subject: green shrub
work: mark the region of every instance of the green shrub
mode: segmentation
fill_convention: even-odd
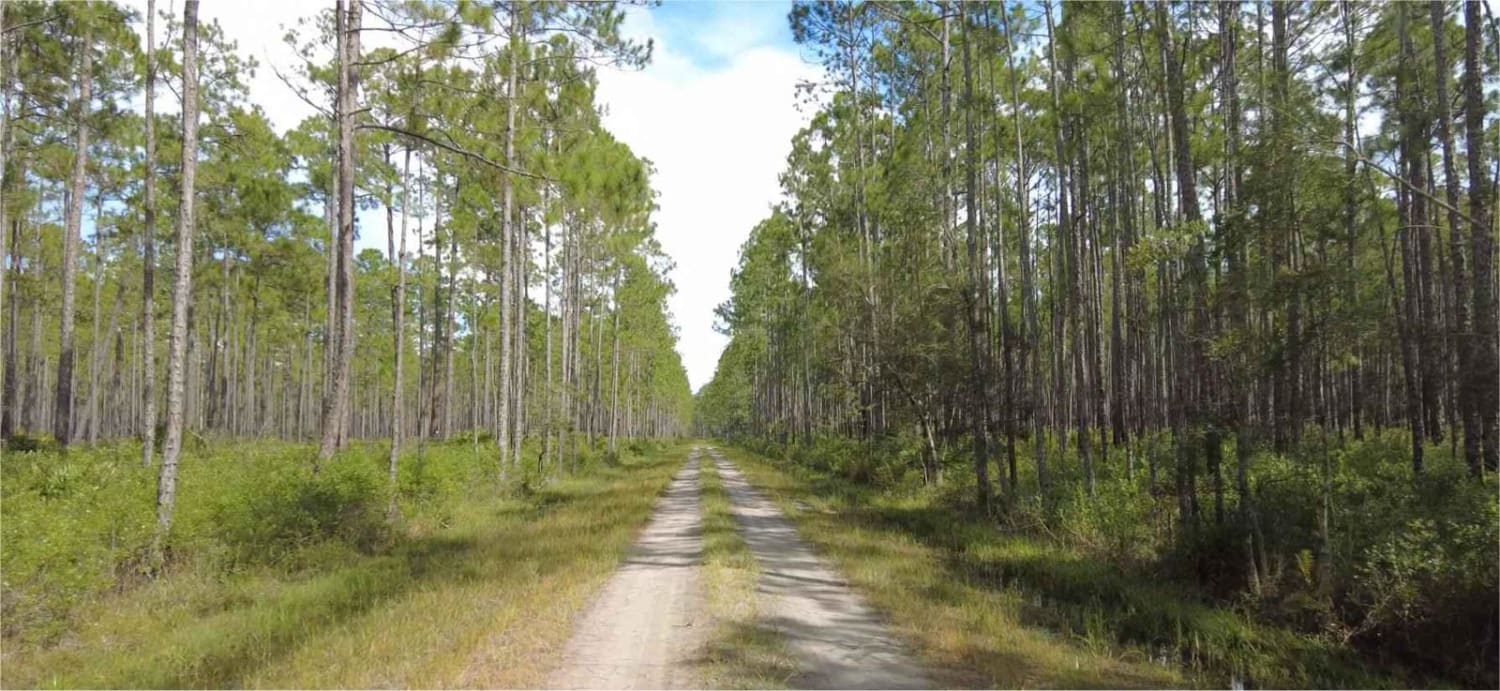
[[[1268,646],[1305,651],[1308,666],[1324,665],[1347,678],[1346,656],[1357,652],[1406,676],[1494,688],[1500,668],[1500,557],[1500,510],[1493,473],[1477,483],[1448,445],[1428,445],[1424,475],[1413,477],[1405,430],[1369,430],[1362,440],[1310,427],[1285,454],[1258,448],[1250,459],[1249,479],[1257,518],[1261,594],[1251,594],[1247,550],[1252,533],[1240,519],[1233,434],[1223,441],[1224,520],[1215,518],[1214,476],[1202,455],[1202,435],[1187,432],[1201,514],[1186,530],[1177,513],[1177,460],[1171,435],[1160,431],[1135,440],[1133,448],[1095,447],[1096,492],[1087,493],[1074,434],[1045,437],[1049,483],[1038,493],[1032,440],[1019,440],[1019,492],[1003,492],[1004,443],[992,445],[991,479],[998,493],[996,517],[1006,531],[1077,556],[1093,570],[1080,572],[1069,562],[1009,558],[978,567],[1030,584],[1056,601],[1043,608],[1050,624],[1072,631],[1092,631],[1104,625],[1125,641],[1173,648],[1186,659],[1221,671],[1261,670],[1251,677],[1297,680],[1331,678],[1314,669],[1269,671],[1287,659],[1264,652]],[[921,475],[903,474],[921,465],[919,439],[899,434],[869,443],[827,437],[789,450],[791,458],[812,472],[818,492],[862,506],[897,500]],[[952,522],[978,526],[982,522],[972,512],[975,482],[969,445],[964,438],[948,441],[943,485],[929,495],[952,513],[934,528],[927,512],[903,516],[902,529],[960,538]],[[1235,629],[1182,613],[1187,605],[1268,626],[1255,636],[1239,637]],[[1159,582],[1181,594],[1169,608],[1162,590],[1138,590],[1129,583]],[[1113,602],[1126,613],[1098,620],[1099,602]],[[1322,556],[1324,495],[1329,502],[1328,557]],[[751,444],[775,456],[788,451],[774,443]],[[1057,604],[1077,601],[1075,611]],[[1127,477],[1127,453],[1135,467]],[[1148,468],[1157,465],[1154,486]]]
[[[31,638],[47,638],[63,631],[67,613],[85,598],[114,586],[124,576],[123,567],[149,541],[154,525],[154,470],[141,468],[138,445],[127,444],[89,449],[75,449],[63,455],[55,452],[7,453],[3,492],[3,518],[0,522],[0,616],[6,636],[22,634]]]
[[[278,563],[295,551],[316,543],[332,540],[342,542],[362,551],[371,551],[387,540],[384,510],[388,500],[384,479],[368,458],[339,458],[328,465],[316,477],[306,472],[284,472],[267,475],[264,482],[242,485],[216,499],[213,520],[218,527],[216,537],[223,542],[237,563]]]
[[[1121,478],[1097,482],[1095,496],[1090,497],[1082,487],[1076,486],[1066,494],[1063,502],[1054,505],[1050,522],[1055,524],[1063,540],[1088,554],[1125,566],[1136,566],[1148,563],[1157,558],[1165,547],[1154,515],[1156,511],[1151,495],[1143,490],[1142,483]]]
[[[155,529],[156,467],[142,467],[139,443],[121,443],[57,452],[10,453],[6,455],[0,542],[0,615],[5,635],[45,640],[68,629],[70,613],[85,600],[139,582],[139,570]],[[177,568],[226,568],[283,562],[297,551],[314,545],[337,543],[347,549],[371,551],[390,540],[383,518],[386,501],[383,456],[371,447],[354,449],[335,458],[317,478],[310,475],[311,447],[260,440],[220,447],[205,455],[187,448],[180,461],[177,509],[169,544]]]
[[[16,434],[11,436],[4,441],[4,448],[7,453],[29,453],[45,451],[57,451],[59,448],[54,440],[49,437],[41,437],[22,434]]]
[[[625,446],[626,451],[631,455],[637,457],[642,457],[652,452],[656,447],[656,445],[643,439],[631,439]]]

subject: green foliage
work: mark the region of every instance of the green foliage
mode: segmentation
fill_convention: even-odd
[[[1035,525],[1054,524],[1060,540],[1086,554],[1114,564],[1132,566],[1150,563],[1158,557],[1165,546],[1165,536],[1161,533],[1156,515],[1161,510],[1144,490],[1142,479],[1112,478],[1098,484],[1097,494],[1091,498],[1079,487],[1071,487],[1062,500],[1043,510],[1040,500],[1021,498],[1020,502],[1030,504],[1033,512],[1044,514],[1028,521]]]
[[[746,440],[745,445],[807,474],[818,497],[846,504],[864,522],[874,522],[953,551],[967,573],[1018,586],[1041,599],[1030,614],[1034,622],[1065,632],[1144,647],[1188,666],[1272,686],[1391,684],[1360,670],[1366,665],[1414,680],[1454,680],[1488,686],[1496,670],[1494,653],[1500,602],[1493,593],[1500,574],[1493,547],[1500,542],[1500,513],[1492,482],[1474,483],[1446,447],[1429,446],[1429,472],[1413,483],[1406,457],[1407,442],[1395,431],[1341,440],[1311,430],[1295,454],[1256,453],[1252,474],[1269,577],[1258,596],[1248,598],[1243,577],[1245,535],[1233,521],[1237,495],[1229,491],[1229,522],[1213,524],[1210,487],[1199,487],[1206,521],[1185,536],[1177,519],[1175,499],[1163,494],[1176,471],[1164,465],[1154,489],[1145,466],[1163,440],[1149,439],[1133,447],[1135,472],[1127,478],[1119,454],[1105,460],[1094,496],[1083,488],[1072,443],[1061,444],[1070,452],[1054,458],[1051,491],[1005,495],[996,513],[1000,534],[972,517],[972,476],[962,472],[972,461],[963,455],[948,460],[947,483],[938,491],[921,491],[914,454],[900,443],[864,444],[842,437],[823,437],[808,445],[788,446]],[[1326,597],[1320,582],[1319,530],[1323,455],[1332,462],[1332,553]],[[1021,485],[1034,486],[1035,476],[1023,471]],[[1225,441],[1224,458],[1234,458],[1233,442]]]
[[[131,573],[134,559],[149,541],[153,527],[154,473],[140,469],[139,448],[128,444],[97,449],[75,450],[68,453],[7,451],[2,462],[4,519],[0,524],[0,547],[3,551],[3,582],[0,586],[0,616],[4,623],[4,635],[42,639],[57,635],[67,628],[67,615],[80,602],[138,574]]]
[[[178,513],[169,542],[172,569],[232,573],[267,567],[295,571],[336,553],[373,554],[388,552],[400,536],[387,520],[386,447],[363,443],[340,455],[316,476],[310,474],[312,451],[305,445],[261,442],[191,448],[184,454]],[[141,468],[139,445],[124,443],[67,452],[7,452],[3,463],[5,520],[0,525],[3,536],[5,636],[48,641],[74,625],[71,615],[79,606],[111,590],[131,587],[143,578],[144,554],[154,530],[155,468]],[[493,445],[476,450],[466,442],[453,442],[403,454],[398,505],[406,525],[446,525],[453,520],[454,505],[470,498],[493,497],[502,490],[493,477]]]
[[[140,579],[129,570],[136,549],[150,539],[152,481],[130,444],[24,460],[19,453],[5,456],[3,543],[6,663],[0,671],[6,687],[300,687],[451,686],[537,687],[546,679],[545,655],[565,642],[575,615],[617,563],[682,459],[681,446],[608,469],[598,468],[519,492],[517,480],[502,489],[494,480],[494,448],[442,443],[403,456],[403,465],[425,469],[427,481],[409,475],[402,487],[428,487],[424,498],[399,495],[400,520],[385,523],[381,446],[359,445],[327,464],[316,479],[310,475],[311,446],[260,443],[215,445],[208,454],[185,454],[183,496],[169,569],[154,580]],[[41,501],[33,489],[46,464],[76,466],[68,494]],[[528,641],[502,664],[476,674],[471,661],[493,656],[495,636]]]
[[[1049,625],[1090,639],[1127,640],[1193,666],[1263,684],[1442,682],[1494,688],[1500,681],[1500,560],[1494,460],[1492,385],[1468,401],[1474,378],[1493,379],[1496,345],[1487,261],[1492,222],[1463,216],[1483,207],[1498,120],[1477,115],[1494,95],[1469,87],[1494,75],[1493,35],[1449,4],[1433,3],[1438,32],[1411,4],[1018,3],[1009,6],[795,2],[788,18],[797,43],[822,63],[830,92],[794,138],[781,180],[784,198],[745,240],[718,326],[730,339],[695,408],[698,428],[818,474],[818,496],[912,520],[898,536],[941,536],[956,579],[989,578],[991,568],[1051,599],[1036,608]],[[994,563],[973,564],[977,545],[994,546]],[[1447,86],[1445,108],[1432,108],[1435,84]],[[992,545],[996,525],[1019,544]],[[1469,117],[1449,120],[1457,95]],[[1447,65],[1436,63],[1436,45],[1450,47]]]
[[[377,456],[370,454],[360,454],[352,458],[345,456],[315,476],[297,470],[306,458],[290,460],[270,459],[259,467],[249,462],[238,468],[261,481],[236,484],[213,496],[209,514],[215,529],[212,537],[229,550],[234,564],[278,564],[312,545],[333,540],[369,554],[385,544],[389,538],[384,512],[387,501]],[[298,456],[306,452],[297,448]]]
[[[54,451],[58,449],[53,439],[23,434],[17,434],[3,440],[4,448],[7,453],[29,453],[47,450]]]

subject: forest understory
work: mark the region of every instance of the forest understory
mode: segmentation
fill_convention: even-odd
[[[1126,478],[1122,467],[1101,476],[1094,498],[1074,489],[1001,497],[991,514],[976,513],[962,458],[949,464],[950,484],[924,488],[913,456],[878,448],[824,442],[812,448],[751,444],[732,455],[755,486],[771,494],[811,540],[898,626],[919,643],[930,668],[953,671],[943,684],[965,687],[1153,688],[1166,686],[1299,688],[1488,687],[1496,675],[1494,582],[1500,579],[1493,554],[1500,532],[1494,485],[1466,482],[1463,464],[1435,446],[1433,475],[1416,488],[1402,482],[1401,434],[1393,433],[1339,447],[1332,522],[1339,530],[1336,573],[1319,574],[1315,554],[1296,545],[1314,534],[1321,479],[1307,467],[1265,455],[1260,477],[1265,534],[1287,536],[1267,546],[1267,577],[1257,594],[1248,594],[1237,567],[1244,538],[1229,522],[1207,527],[1184,545],[1166,487],[1151,491],[1147,467]],[[1059,477],[1079,479],[1062,455]],[[1318,592],[1319,578],[1337,583],[1326,596]],[[1023,472],[1023,488],[1035,481]]]

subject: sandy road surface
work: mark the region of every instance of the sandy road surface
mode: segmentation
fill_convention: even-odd
[[[678,474],[657,507],[656,513],[617,571],[580,618],[558,668],[547,681],[550,688],[589,689],[691,688],[702,684],[697,667],[710,626],[700,581],[703,552],[699,476],[700,450],[694,449],[685,468]],[[787,682],[794,688],[855,689],[926,688],[932,682],[885,627],[877,614],[801,539],[792,523],[769,501],[754,491],[732,464],[715,450],[708,451],[729,497],[738,526],[761,571],[757,589],[763,615],[758,624],[778,633],[802,670]]]
[[[563,653],[563,661],[547,682],[549,687],[571,689],[648,689],[691,688],[699,684],[693,667],[708,628],[700,582],[702,555],[702,527],[698,471],[698,453],[696,449],[658,504],[655,514],[616,572],[581,617]]]
[[[799,661],[803,672],[788,681],[792,688],[863,689],[926,688],[933,683],[887,630],[877,614],[800,538],[794,526],[769,500],[756,493],[729,461],[716,451],[709,450],[747,544],[762,570],[758,590],[764,600],[762,625],[774,629],[784,638],[788,649]]]

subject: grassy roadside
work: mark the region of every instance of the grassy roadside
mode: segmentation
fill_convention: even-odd
[[[1203,604],[1165,586],[1130,576],[1056,546],[982,525],[925,496],[903,497],[883,495],[801,468],[772,462],[739,449],[728,452],[748,479],[781,507],[807,537],[910,639],[943,685],[981,687],[1111,687],[1229,686],[1236,681],[1260,687],[1401,687],[1400,681],[1370,672],[1350,654],[1321,641],[1252,622],[1236,612]]]
[[[480,491],[450,496],[440,508],[415,517],[382,547],[363,552],[338,542],[309,545],[289,561],[228,571],[189,564],[158,581],[101,595],[80,605],[66,634],[38,642],[19,636],[5,640],[0,687],[534,687],[542,683],[570,631],[573,616],[612,571],[682,461],[687,447],[671,446],[640,458],[506,498]]]
[[[749,481],[769,497],[798,525],[800,531],[887,617],[895,630],[914,643],[916,650],[941,685],[957,687],[1150,688],[1177,687],[1210,683],[1184,676],[1174,665],[1167,666],[1144,648],[1117,645],[1100,631],[1081,631],[1065,635],[1034,622],[1029,613],[1041,604],[1040,595],[1016,584],[992,583],[955,567],[955,553],[937,544],[939,535],[960,533],[957,520],[901,524],[888,518],[930,510],[918,501],[853,497],[831,491],[838,483],[822,485],[813,473],[774,464],[756,455],[736,449],[726,451]],[[974,541],[969,549],[986,550],[993,546]]]
[[[731,502],[723,487],[712,458],[704,451],[700,468],[701,502],[703,510],[704,584],[712,629],[704,654],[703,679],[705,688],[759,689],[787,689],[787,680],[798,671],[797,665],[787,652],[779,634],[756,625],[760,612],[757,585],[760,572],[740,533],[731,509]]]

